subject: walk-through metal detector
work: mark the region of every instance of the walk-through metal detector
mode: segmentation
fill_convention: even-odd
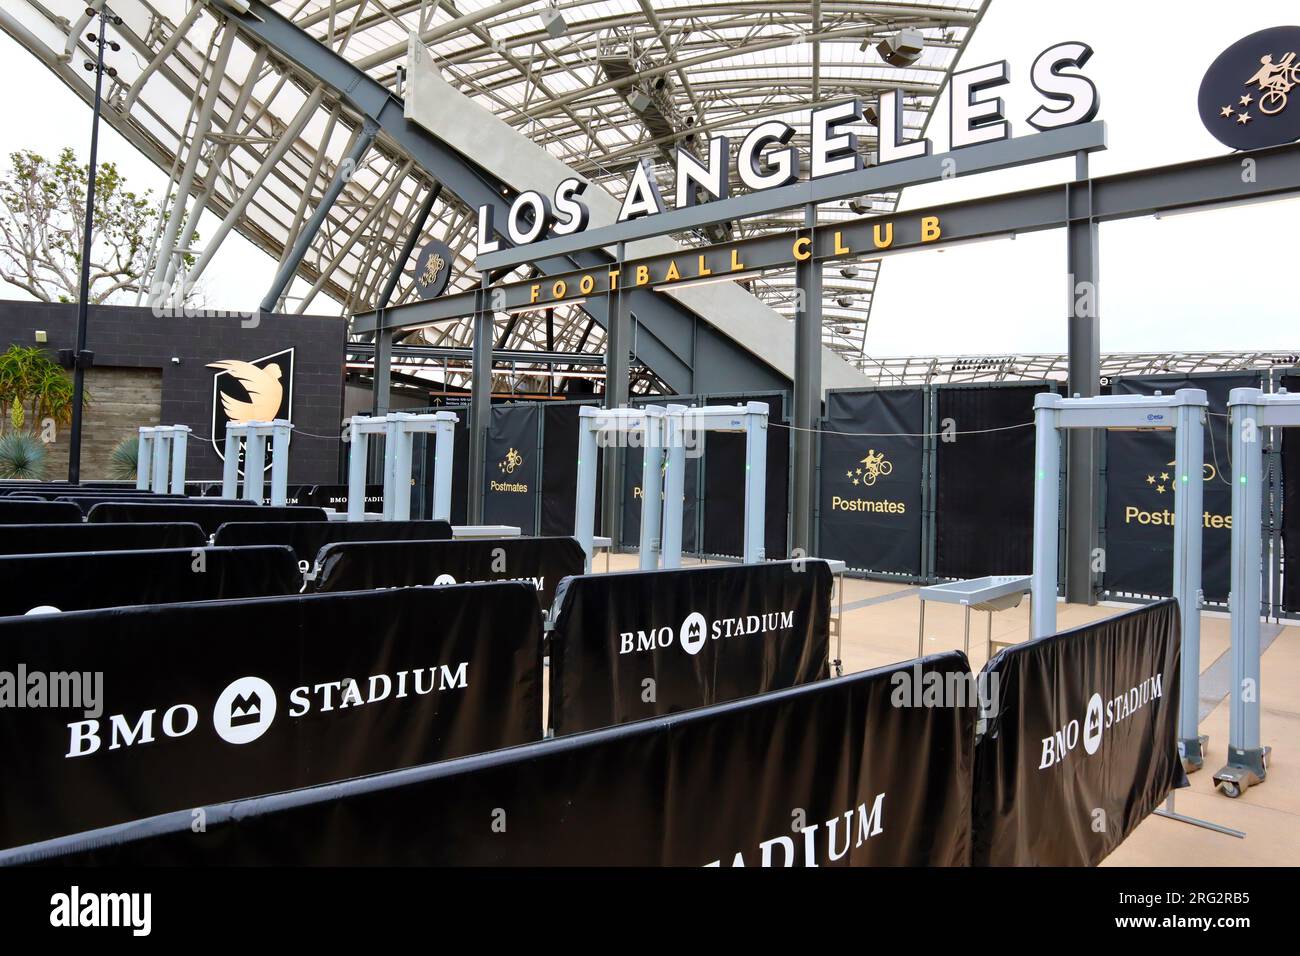
[[[1263,497],[1262,464],[1262,428],[1300,427],[1300,394],[1281,392],[1269,395],[1256,388],[1231,389],[1228,405],[1232,432],[1232,509],[1230,590],[1232,683],[1230,689],[1228,762],[1213,776],[1217,786],[1226,796],[1237,797],[1249,787],[1264,782],[1271,748],[1260,744],[1260,699],[1261,663],[1260,638],[1262,559],[1261,532]]]
[[[743,560],[746,564],[764,561],[767,433],[769,405],[758,402],[748,402],[744,405],[687,407],[680,405],[669,405],[663,418],[667,461],[664,477],[662,528],[662,567],[677,568],[681,566],[686,448],[708,431],[745,433],[746,438]]]
[[[228,423],[225,436],[222,493],[223,498],[234,499],[239,497],[239,443],[244,442],[243,498],[254,503],[261,504],[263,500],[264,478],[266,463],[267,439],[271,438],[271,505],[282,506],[287,503],[287,475],[289,446],[293,425],[287,420],[278,419],[267,422]]]
[[[622,407],[610,409],[582,405],[579,409],[578,459],[574,536],[585,551],[585,573],[591,573],[595,516],[597,449],[617,444],[640,445],[644,450],[641,487],[641,519],[639,540],[641,569],[656,569],[662,506],[662,487],[663,437],[665,409],[655,404],[639,408]],[[677,525],[680,532],[680,512]]]
[[[452,472],[454,453],[454,429],[459,417],[448,410],[430,414],[392,413],[380,417],[354,416],[349,421],[348,521],[364,521],[367,452],[370,435],[381,435],[385,437],[383,496],[383,520],[410,520],[413,439],[416,433],[435,434],[435,451],[432,519],[450,521]]]
[[[1208,404],[1205,390],[1183,388],[1171,395],[1066,398],[1046,392],[1035,396],[1035,426],[1036,432],[1032,594],[1032,637],[1038,638],[1056,633],[1061,461],[1061,430],[1100,428],[1175,429],[1174,541],[1173,546],[1173,594],[1179,603],[1181,627],[1181,659],[1178,746],[1184,765],[1190,771],[1202,767],[1205,741],[1198,731],[1200,639],[1202,481],[1204,426]]]
[[[187,442],[191,429],[184,425],[166,426],[141,426],[138,432],[136,489],[162,493],[184,494],[186,468]],[[168,481],[170,464],[170,486]]]

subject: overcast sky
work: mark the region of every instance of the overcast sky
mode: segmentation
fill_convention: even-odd
[[[1202,74],[1221,49],[1250,32],[1299,20],[1295,0],[1257,0],[1229,5],[1211,0],[1090,0],[1086,4],[1039,0],[994,0],[960,64],[967,68],[1003,58],[1011,64],[1013,86],[1004,94],[1015,136],[1033,132],[1024,120],[1039,102],[1025,78],[1036,54],[1061,40],[1087,41],[1096,52],[1085,71],[1100,89],[1102,118],[1109,126],[1109,149],[1092,157],[1094,176],[1222,154],[1225,150],[1200,124],[1195,101]],[[1103,351],[1300,349],[1297,333],[1295,203],[1279,203],[1168,218],[1134,220],[1101,226],[1100,313]],[[1017,238],[893,257],[883,264],[868,337],[868,353],[882,355],[1065,351],[1065,238],[1062,229]],[[89,109],[7,35],[0,34],[0,158],[25,147],[50,155],[71,144],[83,160],[88,153]],[[276,264],[238,236],[229,238],[204,278],[210,307],[248,309],[268,287]],[[904,207],[912,208],[1062,181],[1073,176],[1072,160],[912,188],[904,195]],[[101,127],[101,158],[116,161],[133,186],[163,189],[165,175],[104,123]],[[946,149],[946,96],[931,131],[935,151]],[[216,220],[207,213],[199,229],[210,236]],[[0,284],[5,297],[25,298],[20,290]]]

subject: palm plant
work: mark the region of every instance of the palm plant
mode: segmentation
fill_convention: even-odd
[[[44,420],[49,419],[60,425],[70,422],[72,415],[73,383],[63,369],[49,358],[43,349],[37,347],[14,345],[0,355],[0,406],[13,432],[21,432],[26,422],[30,428],[38,428]],[[83,400],[83,407],[89,404],[89,394]]]

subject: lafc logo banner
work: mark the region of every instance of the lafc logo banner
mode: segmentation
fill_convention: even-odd
[[[1198,110],[1207,130],[1218,140],[1233,149],[1252,149],[1288,143],[1300,138],[1300,60],[1300,26],[1279,26],[1252,34],[1234,43],[1213,62],[1203,78],[1198,97]]]
[[[229,423],[263,422],[279,419],[292,421],[294,366],[295,348],[289,348],[251,360],[225,359],[210,363],[207,367],[218,370],[213,378],[212,413],[212,444],[218,456],[224,461],[226,428]]]

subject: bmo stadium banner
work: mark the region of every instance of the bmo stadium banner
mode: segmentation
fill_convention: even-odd
[[[1101,622],[1010,648],[996,655],[981,675],[982,685],[996,689],[986,732],[976,745],[973,815],[975,865],[1088,866],[1101,862],[1176,788],[1187,785],[1177,748],[1180,649],[1178,607],[1167,600]]]
[[[1128,431],[1111,429],[1106,432],[1106,527],[1104,588],[1112,592],[1167,596],[1172,594],[1175,437],[1173,431]],[[1202,587],[1207,601],[1227,603],[1230,573],[1231,503],[1230,425],[1226,415],[1230,389],[1240,387],[1259,387],[1259,376],[1239,374],[1118,379],[1113,385],[1113,394],[1152,395],[1158,390],[1168,395],[1181,388],[1198,388],[1206,390],[1210,413],[1205,428],[1201,475],[1203,484],[1202,539]]]
[[[828,644],[832,576],[825,561],[808,559],[760,564],[579,576],[564,581],[556,598],[557,611],[550,637],[550,727],[560,735],[661,715],[824,679],[828,676]]]
[[[484,500],[484,523],[518,526],[525,535],[535,534],[537,522],[540,408],[535,404],[516,404],[493,407],[487,437]]]
[[[546,538],[514,538],[448,541],[402,541],[328,544],[319,554],[319,570],[313,586],[316,591],[343,591],[423,585],[445,585],[470,582],[505,580],[522,582],[536,589],[541,611],[550,607],[559,583],[564,577],[584,573],[584,551],[575,539],[568,537]]]
[[[198,821],[209,804],[356,777],[532,741],[541,736],[541,631],[533,590],[516,582],[191,604],[173,604],[0,620],[0,643],[6,650],[0,689],[8,685],[13,705],[0,708],[0,765],[41,785],[0,787],[0,847],[11,847],[177,810]]]
[[[358,780],[207,807],[204,832],[194,832],[190,812],[177,812],[106,831],[0,854],[0,864],[43,862],[110,864],[187,864],[801,867],[806,866],[965,866],[971,852],[970,789],[975,713],[974,706],[914,706],[897,703],[899,684],[916,676],[948,686],[972,683],[963,655],[951,653],[661,718]]]
[[[821,437],[821,481],[819,523],[819,553],[844,561],[853,569],[921,576],[923,448],[925,393],[920,389],[884,389],[874,391],[828,392],[826,421]]]

